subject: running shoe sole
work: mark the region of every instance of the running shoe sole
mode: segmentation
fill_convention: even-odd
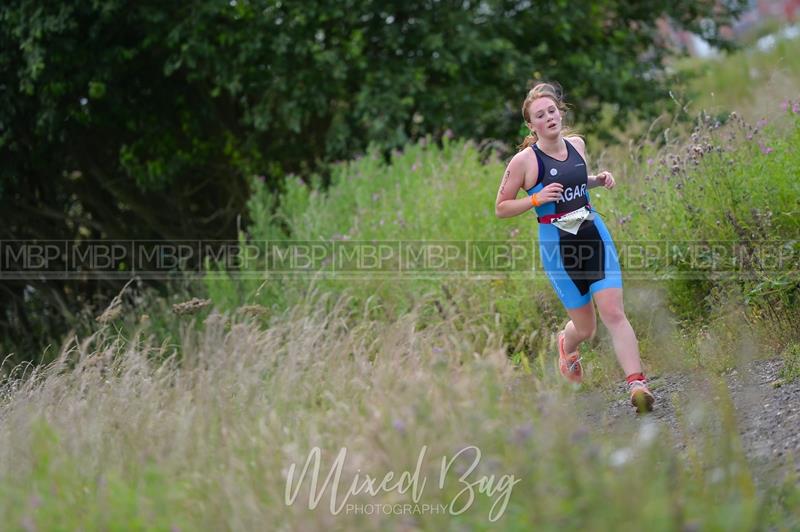
[[[631,404],[639,414],[644,413],[652,412],[655,399],[651,392],[641,389],[637,389],[631,393]]]

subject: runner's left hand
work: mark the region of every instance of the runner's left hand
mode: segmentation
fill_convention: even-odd
[[[596,181],[607,189],[612,189],[615,185],[615,181],[613,176],[610,172],[606,171],[602,171],[596,175]]]

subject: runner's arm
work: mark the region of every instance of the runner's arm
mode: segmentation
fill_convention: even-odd
[[[497,194],[495,212],[496,216],[500,218],[506,218],[515,216],[528,211],[533,207],[530,197],[526,195],[525,198],[515,199],[519,190],[523,187],[524,181],[524,159],[521,152],[513,157],[506,169]]]

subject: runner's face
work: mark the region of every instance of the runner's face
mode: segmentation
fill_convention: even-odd
[[[557,138],[561,131],[561,115],[559,110],[554,101],[548,97],[540,97],[533,101],[529,107],[529,116],[531,121],[530,125],[539,138]]]

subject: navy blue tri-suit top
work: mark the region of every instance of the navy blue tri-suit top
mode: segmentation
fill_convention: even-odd
[[[622,281],[618,255],[611,236],[597,211],[593,211],[581,225],[576,235],[562,230],[550,223],[539,223],[539,247],[543,268],[560,299],[567,309],[579,308],[590,302],[592,294],[606,288],[622,288]],[[529,196],[538,192],[551,183],[556,182],[563,184],[562,196],[558,201],[545,203],[535,209],[537,217],[571,212],[589,204],[588,174],[585,160],[566,138],[567,158],[562,161],[547,155],[535,144],[531,147],[537,159],[539,170],[536,184],[526,191]]]

